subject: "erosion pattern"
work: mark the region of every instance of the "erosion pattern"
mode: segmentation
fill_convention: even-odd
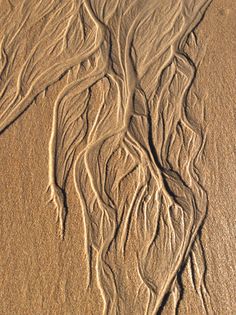
[[[192,285],[199,297],[205,312],[209,314],[209,296],[204,282],[205,270],[204,254],[200,238],[200,230],[206,215],[207,195],[202,186],[198,168],[198,164],[203,154],[205,139],[203,128],[188,113],[189,94],[196,72],[197,64],[186,53],[185,48],[190,45],[198,49],[194,30],[201,20],[211,1],[205,0],[177,0],[173,1],[143,0],[91,0],[40,1],[0,1],[8,4],[0,19],[1,31],[0,94],[0,129],[1,133],[25,111],[40,93],[46,93],[48,87],[66,77],[66,81],[55,102],[54,107],[51,138],[49,145],[49,187],[52,200],[56,207],[61,239],[65,237],[68,210],[66,202],[66,185],[69,172],[73,170],[74,181],[83,213],[84,223],[84,238],[88,264],[88,289],[95,283],[99,288],[104,304],[104,314],[134,314],[156,314],[161,312],[167,300],[172,299],[173,311],[177,313],[179,304],[184,295],[184,287],[181,281],[182,269],[188,266]]]

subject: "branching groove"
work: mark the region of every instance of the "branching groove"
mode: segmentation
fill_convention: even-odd
[[[160,314],[171,299],[175,315],[184,295],[184,286],[181,280],[182,271],[188,268],[191,284],[202,304],[203,312],[211,314],[210,299],[205,282],[206,263],[200,233],[207,209],[207,194],[203,187],[199,170],[199,162],[203,154],[205,142],[204,128],[188,114],[188,103],[199,60],[192,60],[185,50],[189,44],[198,51],[198,44],[194,30],[202,19],[211,1],[207,0],[95,0],[55,0],[41,1],[22,0],[9,3],[9,10],[0,17],[0,25],[5,31],[1,32],[0,45],[0,133],[7,129],[30,105],[41,94],[46,94],[48,88],[62,79],[66,82],[55,100],[52,122],[52,130],[49,145],[49,192],[56,208],[60,237],[65,238],[68,211],[66,201],[66,182],[71,169],[84,218],[84,238],[88,264],[88,289],[96,284],[100,290],[104,305],[103,314]],[[91,273],[91,259],[95,260],[96,271]],[[195,102],[201,102],[196,96]]]

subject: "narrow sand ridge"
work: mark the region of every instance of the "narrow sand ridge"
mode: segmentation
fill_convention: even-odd
[[[100,290],[104,303],[104,314],[156,314],[162,310],[167,297],[173,300],[173,312],[177,313],[179,303],[184,289],[181,283],[181,271],[187,263],[190,267],[192,284],[198,295],[206,314],[211,314],[209,296],[204,282],[205,268],[204,253],[199,233],[206,215],[207,195],[202,185],[198,170],[198,164],[204,151],[205,137],[203,128],[188,115],[187,104],[191,86],[195,77],[197,65],[185,52],[186,44],[198,49],[194,30],[202,19],[211,1],[207,0],[157,1],[152,0],[46,1],[9,1],[9,8],[0,20],[0,25],[5,31],[1,33],[0,98],[0,134],[23,113],[40,93],[46,93],[48,87],[67,75],[67,83],[60,92],[55,102],[51,137],[49,145],[49,192],[57,210],[60,238],[64,238],[66,234],[66,219],[69,212],[66,202],[66,184],[69,173],[73,169],[74,181],[83,213],[85,233],[84,239],[88,265],[88,290],[95,282]],[[92,259],[96,269],[92,272]],[[33,29],[37,36],[32,36]]]

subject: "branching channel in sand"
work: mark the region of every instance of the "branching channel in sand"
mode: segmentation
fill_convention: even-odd
[[[65,238],[68,211],[65,198],[68,173],[73,170],[74,181],[84,216],[85,244],[88,261],[88,289],[95,282],[100,290],[104,304],[104,314],[134,314],[156,314],[162,310],[166,296],[173,300],[173,310],[177,311],[184,289],[180,281],[180,275],[184,266],[189,265],[192,284],[202,303],[205,313],[209,312],[209,296],[204,282],[205,262],[199,231],[205,218],[207,205],[207,195],[202,185],[198,170],[198,162],[201,158],[205,142],[204,132],[200,125],[188,117],[187,110],[188,97],[196,72],[196,65],[184,51],[188,39],[198,49],[194,30],[201,20],[209,4],[209,0],[186,0],[169,1],[137,0],[55,1],[19,1],[0,22],[6,31],[1,39],[0,96],[0,132],[2,132],[24,112],[38,95],[62,78],[66,78],[66,83],[55,100],[51,137],[49,145],[49,191],[56,208],[61,239]],[[91,254],[95,260],[96,276],[91,275]],[[37,40],[29,36],[32,28],[37,30]],[[14,17],[15,25],[8,23],[7,15]],[[129,286],[131,269],[134,280]],[[19,61],[23,53],[26,57],[23,63]]]

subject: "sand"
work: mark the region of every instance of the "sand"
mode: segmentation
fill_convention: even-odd
[[[235,92],[234,81],[236,69],[235,51],[236,7],[233,1],[214,0],[184,1],[124,0],[76,1],[4,1],[0,1],[0,144],[1,214],[0,281],[0,315],[80,315],[185,314],[193,315],[210,314],[232,315],[236,313],[235,296],[235,189],[236,179]]]

